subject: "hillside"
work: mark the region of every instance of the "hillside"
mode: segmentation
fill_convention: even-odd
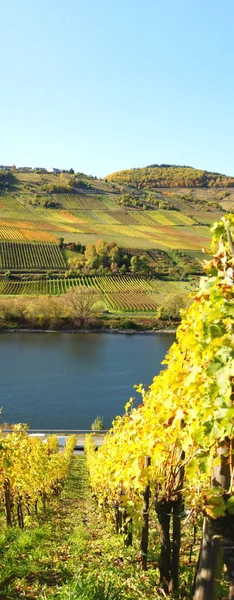
[[[210,238],[209,225],[234,208],[234,178],[185,167],[165,166],[152,166],[144,168],[118,172],[101,179],[74,172],[49,173],[43,170],[12,169],[8,171],[0,170],[0,294],[37,294],[59,294],[76,285],[94,286],[100,290],[106,307],[111,309],[152,310],[157,303],[158,293],[163,294],[177,284],[176,291],[189,291],[188,280],[201,274],[202,249],[209,253]],[[100,252],[90,247],[102,240],[109,245],[110,252],[114,241],[121,251],[122,261],[113,260],[112,273],[105,269],[105,261],[100,264]],[[143,270],[132,266],[130,270],[134,273],[143,276],[146,272],[155,278],[151,286],[141,280],[139,289],[124,277],[116,283],[114,270],[123,276],[129,269],[131,256],[138,265],[146,264],[147,268]],[[78,262],[82,263],[87,244],[93,258],[80,268]],[[95,282],[89,277],[94,275],[103,277]],[[113,274],[112,283],[105,280],[108,275]],[[134,294],[130,304],[130,291]],[[85,275],[85,279],[80,278],[80,274]]]
[[[73,175],[68,173],[56,174],[36,172],[22,172],[0,173],[0,241],[11,241],[56,242],[61,235],[67,241],[86,243],[94,243],[101,238],[108,242],[115,241],[120,247],[141,249],[182,250],[199,250],[204,247],[208,249],[210,238],[208,226],[223,215],[225,211],[231,211],[234,205],[234,179],[212,174],[188,168],[159,168],[155,167],[121,172],[109,176],[104,180],[100,180],[80,174]],[[205,173],[206,181],[215,182],[219,187],[201,187],[202,178]]]

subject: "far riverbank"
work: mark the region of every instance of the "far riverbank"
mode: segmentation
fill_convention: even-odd
[[[118,334],[131,335],[136,334],[134,335],[142,334],[146,335],[161,334],[163,333],[168,334],[175,334],[177,329],[157,329],[159,330],[154,329],[150,330],[122,329],[76,329],[66,329],[61,330],[51,329],[34,329],[6,328],[4,329],[0,329],[0,334],[3,333],[60,333],[75,334],[79,333],[86,334]]]
[[[136,333],[140,334],[171,333],[175,333],[180,321],[170,319],[166,320],[160,319],[150,316],[117,316],[113,318],[103,316],[93,319],[88,319],[84,326],[69,319],[46,319],[40,316],[40,319],[31,319],[26,317],[22,318],[22,314],[16,314],[11,315],[7,315],[4,319],[0,320],[0,332],[39,333],[98,333],[102,334],[107,333],[128,334],[132,334]]]

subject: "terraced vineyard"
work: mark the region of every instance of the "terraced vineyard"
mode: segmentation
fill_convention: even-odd
[[[204,210],[196,210],[196,203],[189,203],[176,197],[167,195],[162,191],[158,192],[159,197],[163,199],[163,205],[173,200],[174,209],[162,208],[152,206],[146,210],[139,208],[122,206],[119,204],[120,190],[113,191],[113,186],[97,180],[95,184],[101,191],[91,192],[88,188],[80,193],[54,194],[46,196],[40,192],[35,199],[33,195],[28,192],[2,195],[0,199],[0,240],[17,241],[30,241],[55,242],[60,237],[64,237],[66,242],[96,243],[100,238],[108,242],[114,241],[120,246],[138,247],[140,249],[189,249],[199,250],[203,247],[208,250],[211,238],[208,225],[212,220],[212,211],[208,212]],[[223,209],[220,204],[220,209],[215,211],[215,218],[221,218]],[[31,185],[35,184],[33,172],[30,176],[32,181]],[[46,207],[43,203],[48,201],[51,205]]]
[[[46,269],[53,269],[60,268],[64,269],[66,266],[62,253],[57,244],[47,243],[42,244],[38,243],[28,243],[8,242],[4,241],[0,243],[0,269],[8,269],[25,270],[26,267],[27,270]]]

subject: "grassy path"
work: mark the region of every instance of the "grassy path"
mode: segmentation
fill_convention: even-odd
[[[138,548],[124,549],[122,537],[114,534],[112,523],[101,515],[90,495],[84,457],[75,457],[72,463],[69,477],[60,497],[45,515],[41,515],[38,522],[30,518],[24,531],[14,528],[6,530],[2,514],[0,520],[0,600],[24,599],[29,600],[51,600],[56,597],[62,600],[145,600],[161,598],[155,593],[157,578],[157,570],[153,569],[144,574],[139,571]]]

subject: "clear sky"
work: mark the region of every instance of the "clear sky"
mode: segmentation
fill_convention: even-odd
[[[234,0],[85,0],[12,0],[1,4],[0,19],[1,32],[0,37],[1,70],[0,87],[0,164],[70,168],[90,174],[102,176],[118,170],[158,163],[183,164],[234,175],[234,37],[233,33],[234,13]]]

